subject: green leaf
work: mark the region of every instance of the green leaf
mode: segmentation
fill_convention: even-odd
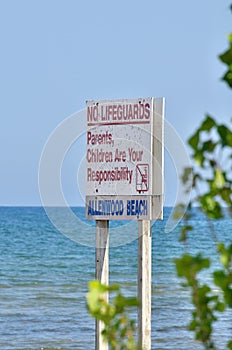
[[[215,120],[211,117],[208,115],[207,115],[200,128],[201,131],[208,131],[212,129],[216,124]]]
[[[218,243],[217,247],[220,254],[220,258],[221,262],[224,267],[224,268],[229,269],[230,263],[232,263],[232,244],[228,246],[228,248],[227,249],[223,243]]]
[[[221,207],[219,203],[214,199],[210,193],[207,193],[199,198],[199,201],[201,205],[201,209],[206,213],[208,217],[215,219],[218,219],[223,217]]]
[[[223,53],[220,55],[219,56],[220,60],[224,63],[228,65],[228,66],[232,64],[232,34],[231,32],[228,36],[229,42],[229,49],[228,49]]]
[[[227,187],[223,187],[220,193],[221,194],[221,198],[228,204],[231,204],[231,195],[232,193],[231,188]]]
[[[226,286],[226,276],[224,271],[220,270],[216,271],[215,270],[213,274],[214,278],[214,283],[218,286],[220,286],[223,290]]]
[[[218,128],[218,132],[220,136],[221,140],[220,140],[223,147],[226,146],[232,146],[232,132],[224,125],[219,125]]]
[[[228,84],[231,89],[232,87],[232,71],[230,70],[228,70],[224,75],[222,78],[222,80],[223,80]]]
[[[207,258],[203,258],[201,254],[196,255],[198,256],[193,256],[186,254],[185,254],[180,258],[178,258],[174,260],[176,265],[177,272],[179,277],[185,277],[189,282],[195,277],[197,273],[201,271],[202,269],[207,268],[210,266],[210,260]]]
[[[228,50],[227,50],[222,54],[219,56],[220,60],[228,66],[228,69],[224,76],[222,77],[222,81],[223,80],[228,84],[231,89],[232,87],[232,32],[229,36],[229,42],[230,46]]]
[[[202,152],[203,151],[197,151],[194,155],[193,157],[195,161],[198,166],[203,166],[203,165],[205,158]]]
[[[198,323],[195,319],[191,321],[188,328],[189,330],[193,331],[200,325]]]
[[[224,174],[223,173],[221,169],[219,168],[218,168],[215,170],[215,174],[214,183],[217,189],[218,188],[222,188],[224,186],[225,182]]]
[[[215,148],[217,144],[217,143],[212,142],[211,140],[207,140],[209,141],[205,141],[202,145],[202,151],[205,152],[205,151],[208,152],[213,152],[213,151]]]
[[[137,298],[133,297],[129,297],[125,299],[125,306],[128,307],[134,307],[139,306],[139,302]]]
[[[225,310],[225,303],[221,302],[218,302],[216,305],[215,310],[219,312],[224,312]]]
[[[198,131],[190,138],[189,138],[188,142],[191,147],[195,150],[199,149],[198,148],[199,140],[199,131]]]
[[[224,63],[228,65],[230,65],[232,62],[232,47],[229,48],[229,49],[219,56],[220,60]]]

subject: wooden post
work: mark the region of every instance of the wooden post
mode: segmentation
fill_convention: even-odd
[[[96,275],[96,279],[102,283],[108,285],[109,283],[109,220],[96,220]],[[104,324],[100,321],[96,319],[95,340],[95,350],[108,350],[108,343],[104,342],[101,334]],[[108,302],[108,293],[106,293],[105,297]]]
[[[151,350],[151,272],[152,268],[151,249],[152,249],[151,242],[151,222],[148,220],[139,220],[138,223],[138,298],[140,302],[140,305],[138,309],[138,340],[143,350]]]

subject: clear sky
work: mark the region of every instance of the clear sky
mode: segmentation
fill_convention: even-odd
[[[231,91],[219,80],[225,69],[216,56],[227,48],[227,34],[232,31],[232,15],[229,10],[230,1],[218,0],[197,0],[193,1],[179,0],[147,0],[141,1],[121,0],[113,1],[101,0],[95,1],[61,0],[0,0],[0,115],[1,119],[0,156],[0,205],[40,205],[40,198],[38,188],[38,166],[42,150],[47,139],[57,125],[70,115],[84,108],[86,100],[95,99],[146,97],[150,96],[166,98],[166,111],[165,116],[185,142],[207,112],[223,121],[229,121],[231,117]],[[71,173],[77,167],[67,161],[67,177],[64,181],[65,194],[70,205],[79,205],[80,201],[74,189],[76,174]],[[172,205],[175,197],[174,167],[166,157],[165,167],[166,205]],[[77,147],[86,147],[84,143]]]

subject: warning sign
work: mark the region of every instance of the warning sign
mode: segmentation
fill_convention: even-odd
[[[87,167],[86,171],[87,218],[106,217],[107,215],[101,215],[101,210],[95,209],[104,204],[103,208],[112,204],[112,209],[109,210],[110,216],[127,218],[135,217],[151,218],[152,208],[152,196],[162,196],[163,192],[162,183],[163,153],[162,149],[163,145],[163,111],[164,99],[144,98],[139,99],[100,101],[87,101],[87,114],[86,159]],[[121,207],[116,210],[113,206],[120,203]],[[158,182],[153,179],[158,178]],[[153,147],[155,143],[157,147]]]

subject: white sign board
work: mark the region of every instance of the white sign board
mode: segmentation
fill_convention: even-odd
[[[87,185],[86,192],[86,215],[88,219],[100,220],[125,219],[150,220],[162,217],[163,197],[163,133],[164,99],[142,98],[141,99],[97,101],[87,101],[87,138],[86,161],[87,165],[86,174]]]

